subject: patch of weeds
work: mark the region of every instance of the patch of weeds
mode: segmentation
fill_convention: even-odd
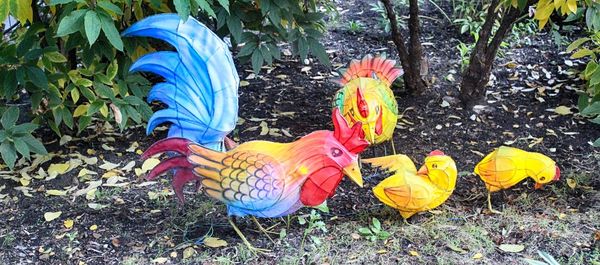
[[[3,248],[7,247],[6,248],[13,246],[14,241],[16,240],[16,236],[13,233],[9,232],[7,234],[0,236],[2,238],[2,242],[1,247]]]
[[[349,31],[353,34],[355,34],[364,31],[364,27],[362,23],[360,21],[356,21],[352,20],[354,21],[349,21],[349,23],[347,27],[348,31]]]
[[[542,258],[544,262],[536,260],[524,258],[523,261],[524,261],[531,265],[560,265],[556,259],[553,256],[546,252],[542,251],[538,251],[538,255]]]
[[[319,230],[324,233],[327,233],[327,229],[324,222],[322,220],[321,215],[317,211],[313,209],[308,216],[304,215],[298,216],[298,223],[301,225],[307,224],[307,226],[304,230],[300,248],[302,253],[304,250],[304,246],[306,237],[310,235],[311,239],[317,246],[320,242],[321,244],[320,239],[310,234],[315,230]]]
[[[120,194],[124,191],[122,188],[118,187],[113,187],[115,188],[109,188],[97,189],[95,193],[95,197],[97,201],[101,202],[112,201],[113,197],[114,197]]]
[[[124,265],[131,265],[146,264],[147,262],[148,261],[144,258],[136,254],[136,255],[124,257],[121,264]]]
[[[373,242],[379,240],[385,240],[390,237],[390,233],[382,229],[380,221],[376,218],[372,218],[372,223],[368,226],[370,227],[362,227],[358,229],[359,234],[366,238],[367,239]]]

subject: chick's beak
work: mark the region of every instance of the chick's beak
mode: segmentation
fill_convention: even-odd
[[[422,175],[428,175],[429,171],[428,173],[428,168],[424,165],[418,170],[417,174]]]
[[[353,162],[353,163],[343,168],[343,173],[347,176],[358,185],[363,188],[363,180],[358,163],[359,162]]]
[[[539,183],[536,182],[534,186],[534,189],[537,190],[542,188],[543,186],[543,184]]]

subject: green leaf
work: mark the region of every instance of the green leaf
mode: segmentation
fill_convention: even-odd
[[[0,153],[3,160],[6,165],[12,170],[16,161],[16,151],[14,147],[15,146],[13,146],[7,142],[3,142],[0,146]]]
[[[84,21],[84,25],[86,36],[88,40],[89,45],[92,46],[96,41],[99,36],[101,28],[100,18],[96,12],[92,10],[90,10],[85,14]]]
[[[123,43],[118,31],[111,17],[105,14],[101,13],[99,15],[101,23],[101,27],[104,34],[112,45],[114,47],[120,51],[123,51]]]
[[[229,13],[229,0],[217,0],[220,5]]]
[[[190,0],[173,0],[173,3],[177,12],[183,21],[187,21],[187,20],[190,15]]]
[[[210,16],[214,18],[216,18],[217,17],[214,11],[209,3],[205,0],[195,0],[196,4],[200,7],[200,9],[204,11]]]
[[[254,73],[259,73],[264,61],[262,54],[260,50],[261,49],[255,49],[251,57],[251,62]]]
[[[97,93],[100,97],[108,98],[112,100],[116,99],[115,98],[113,90],[106,86],[106,85],[99,83],[95,82],[97,83],[94,83],[94,86]]]
[[[38,128],[38,126],[37,124],[29,123],[21,123],[23,124],[19,124],[13,127],[12,131],[14,135],[20,135],[31,134],[34,130]]]
[[[24,140],[22,139],[24,138],[14,138],[14,143],[16,150],[28,160],[30,159],[30,154],[29,156],[30,151],[28,146]]]
[[[62,63],[67,62],[67,61],[66,57],[59,52],[57,51],[51,51],[53,52],[48,52],[43,55],[48,58],[51,62],[58,63]]]
[[[96,113],[104,104],[105,103],[101,100],[97,100],[93,102],[88,109],[87,114],[89,116],[90,116]]]
[[[567,52],[571,52],[580,46],[584,43],[590,40],[590,38],[584,37],[586,38],[581,38],[574,41],[567,47]]]
[[[361,227],[363,228],[359,228],[358,230],[361,235],[371,235],[373,234],[371,230],[365,227]]]
[[[114,13],[118,15],[123,15],[121,8],[114,4],[108,1],[102,0],[97,3],[98,6],[105,10],[105,11]]]
[[[9,12],[9,0],[0,0],[0,21],[4,22],[8,16]]]
[[[8,1],[10,12],[21,24],[21,25],[25,25],[27,21],[33,22],[33,13],[31,3],[32,5],[32,0],[8,0]]]
[[[4,129],[8,129],[12,128],[15,124],[19,116],[20,111],[17,107],[13,106],[9,108],[2,115],[2,119],[1,117],[0,122],[1,123]]]
[[[594,53],[593,51],[586,48],[581,48],[576,52],[571,55],[571,58],[576,59],[577,59],[588,56],[593,55]]]
[[[237,16],[233,15],[231,15],[227,17],[227,25],[231,34],[234,39],[238,42],[241,40],[242,30],[242,24],[240,20]]]
[[[44,71],[37,67],[31,66],[27,66],[26,68],[27,72],[27,76],[32,83],[36,86],[43,89],[47,89],[48,87],[48,80],[44,72]]]
[[[581,111],[581,114],[584,115],[596,115],[600,114],[600,102],[594,102],[594,103],[588,106]]]
[[[74,0],[51,0],[50,3],[51,7],[52,6],[60,4],[65,4],[70,3],[76,1]]]
[[[593,144],[594,147],[600,147],[600,138],[599,138],[595,140]]]
[[[381,230],[381,225],[380,221],[376,218],[372,218],[372,222],[374,227],[375,228],[379,230]]]
[[[65,107],[61,109],[61,113],[63,122],[71,129],[73,128],[73,117],[69,109]]]
[[[300,56],[301,59],[303,60],[307,58],[309,47],[306,38],[302,37],[301,36],[298,40],[297,46],[298,48],[298,52]]]
[[[76,10],[72,12],[67,16],[62,19],[59,24],[56,35],[58,37],[63,37],[80,30],[81,26],[81,20],[83,16],[88,10],[89,9],[82,9],[80,10]]]
[[[327,66],[331,66],[328,55],[327,54],[325,49],[322,44],[317,41],[317,40],[312,38],[308,38],[308,42],[310,46],[310,50],[312,54],[316,56],[319,60],[319,61]]]
[[[82,132],[91,122],[91,117],[89,116],[83,116],[78,119],[78,134]]]
[[[25,135],[27,136],[23,137],[25,141],[29,147],[30,150],[34,153],[43,155],[47,154],[47,151],[42,143],[37,139],[30,135]]]
[[[118,66],[116,58],[112,63],[108,65],[106,72],[106,76],[111,80],[112,80],[116,77],[118,70]]]

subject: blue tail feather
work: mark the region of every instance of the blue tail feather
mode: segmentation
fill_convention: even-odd
[[[222,142],[225,136],[234,129],[237,120],[238,102],[237,92],[239,80],[231,55],[226,44],[204,25],[191,17],[185,22],[181,21],[179,16],[175,14],[161,14],[146,18],[136,23],[122,33],[123,36],[133,36],[152,37],[166,41],[175,48],[178,52],[161,51],[148,54],[142,57],[131,66],[130,71],[148,71],[159,75],[165,78],[166,82],[157,84],[152,89],[148,96],[149,101],[156,100],[164,103],[169,107],[155,113],[150,120],[147,128],[149,133],[158,125],[165,122],[170,122],[169,137],[183,137],[216,150],[222,150]]]

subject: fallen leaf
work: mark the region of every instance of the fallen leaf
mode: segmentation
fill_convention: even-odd
[[[554,109],[554,112],[560,115],[567,115],[572,113],[570,108],[565,106],[559,106]]]
[[[116,168],[121,164],[110,163],[112,162],[105,161],[105,163],[99,166],[102,169],[107,170],[111,170]]]
[[[575,189],[577,185],[577,181],[571,178],[567,178],[567,184],[571,189]]]
[[[197,252],[193,247],[187,247],[183,252],[183,259],[188,259],[194,256]]]
[[[145,160],[141,168],[143,173],[147,172],[151,170],[157,165],[160,163],[160,160],[155,158],[152,158]]]
[[[352,238],[356,240],[360,239],[360,235],[356,233],[352,233],[351,236]]]
[[[46,190],[46,192],[48,195],[57,196],[65,196],[67,192],[68,191],[60,190]]]
[[[74,223],[75,222],[71,219],[68,219],[64,221],[63,224],[65,228],[70,229],[73,227]]]
[[[156,263],[161,264],[166,263],[168,260],[168,258],[162,257],[158,257],[160,258],[156,258],[150,261],[153,263]]]
[[[44,217],[45,221],[49,222],[59,217],[63,213],[60,211],[56,212],[48,212],[44,213]]]
[[[412,256],[419,256],[419,253],[416,251],[412,250],[408,252],[410,253],[409,254]]]
[[[89,230],[94,231],[98,229],[98,227],[95,223],[93,226],[92,224],[89,228]]]
[[[269,129],[267,123],[264,121],[262,121],[259,126],[261,127],[261,130],[260,135],[263,136],[268,134],[269,133]]]
[[[56,177],[57,175],[66,173],[68,170],[70,166],[70,164],[66,163],[63,163],[59,164],[51,164],[48,169],[47,171],[49,175]]]
[[[135,165],[136,164],[135,161],[130,161],[127,165],[120,169],[127,172],[131,170]]]
[[[522,251],[526,248],[525,247],[524,245],[516,244],[501,244],[499,247],[502,251],[514,253],[517,253]]]
[[[227,246],[227,242],[221,239],[214,237],[208,237],[203,240],[204,245],[205,245],[209,247],[215,248]]]
[[[105,205],[97,203],[88,203],[88,207],[95,210],[98,210],[108,207],[108,205]]]
[[[472,257],[472,259],[476,259],[475,260],[483,258],[483,254],[478,252],[479,253],[474,254]]]

